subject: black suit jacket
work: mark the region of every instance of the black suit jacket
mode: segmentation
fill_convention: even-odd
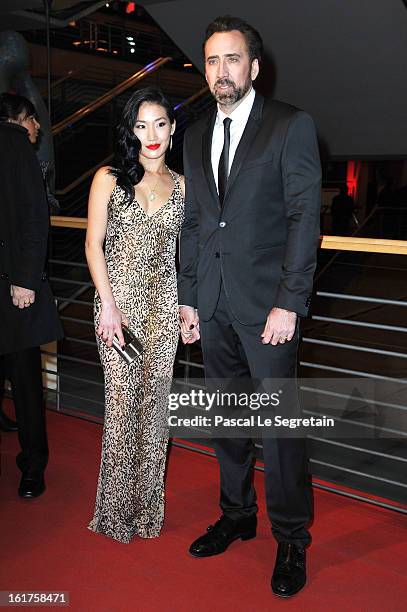
[[[257,93],[251,112],[232,164],[222,210],[218,197],[211,164],[211,143],[216,111],[198,121],[186,131],[184,143],[184,168],[186,183],[185,221],[182,229],[180,246],[179,303],[197,307],[202,320],[210,320],[215,310],[222,278],[231,309],[238,320],[247,325],[264,324],[271,307],[280,307],[305,316],[309,306],[316,263],[316,252],[319,234],[319,222],[321,175],[318,147],[313,121],[305,112],[282,102],[267,100]]]
[[[44,273],[46,259],[49,224],[48,207],[41,170],[33,148],[29,141],[26,129],[14,124],[0,124],[0,330],[0,354],[5,354],[40,345],[62,337],[62,330],[48,282]],[[15,285],[34,290],[37,295],[34,304],[28,308],[20,309],[12,304],[10,293],[10,285]]]

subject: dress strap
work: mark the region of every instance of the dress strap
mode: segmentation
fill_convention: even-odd
[[[180,175],[177,173],[173,171],[167,166],[166,167],[172,178],[176,184],[179,184],[180,180]]]

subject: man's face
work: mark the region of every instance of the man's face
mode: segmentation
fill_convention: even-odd
[[[257,76],[259,69],[258,60],[256,59],[250,62],[246,41],[244,36],[240,31],[235,30],[228,32],[217,32],[208,39],[205,45],[205,76],[211,92],[215,99],[226,112],[232,112],[239,102],[251,88],[252,82]]]
[[[25,112],[22,112],[14,122],[20,125],[25,128],[28,132],[28,136],[31,143],[35,144],[38,138],[40,129],[40,125],[38,121],[34,115],[26,116]]]

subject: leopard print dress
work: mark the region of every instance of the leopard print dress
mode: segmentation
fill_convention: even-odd
[[[130,205],[124,203],[124,190],[118,186],[114,188],[109,201],[105,253],[109,279],[117,306],[129,318],[129,327],[142,342],[145,352],[129,367],[116,351],[97,337],[98,347],[105,378],[105,414],[100,471],[94,515],[89,527],[92,531],[102,533],[126,544],[136,535],[146,539],[159,536],[164,518],[164,476],[168,438],[168,397],[179,333],[175,259],[177,237],[183,221],[184,203],[179,176],[169,170],[175,183],[170,199],[152,215],[148,215],[135,199]],[[101,302],[96,291],[95,298],[95,327],[97,328],[101,311]]]

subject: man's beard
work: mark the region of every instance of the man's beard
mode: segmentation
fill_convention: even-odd
[[[213,94],[217,102],[223,106],[231,106],[235,104],[239,101],[245,96],[252,86],[252,82],[249,74],[244,84],[240,87],[236,87],[235,83],[229,79],[225,78],[223,79],[219,79],[215,84]],[[230,89],[226,91],[219,90],[218,87],[225,85],[229,85]]]

